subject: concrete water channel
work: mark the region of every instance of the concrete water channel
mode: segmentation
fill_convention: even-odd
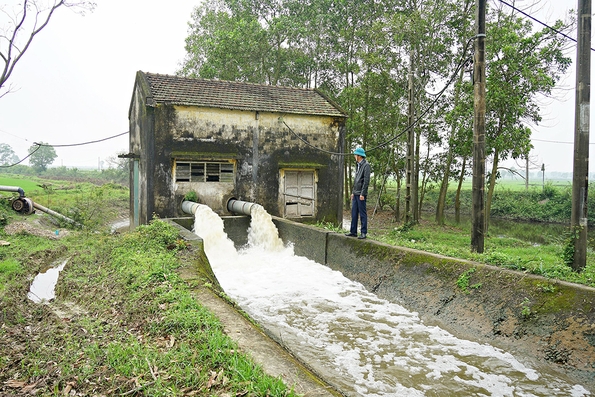
[[[593,389],[593,308],[595,290],[458,260],[356,239],[282,219],[268,217],[276,227],[274,232],[247,216],[219,217],[204,206],[194,220],[186,218],[174,220],[201,236],[210,265],[223,290],[275,340],[342,395],[393,396],[587,396]],[[472,292],[458,290],[456,280],[470,268],[474,268],[473,279],[483,286]],[[522,316],[522,301],[533,308],[533,316]],[[281,244],[274,241],[278,232]]]

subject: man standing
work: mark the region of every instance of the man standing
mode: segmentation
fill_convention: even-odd
[[[361,233],[358,238],[361,239],[365,239],[367,235],[367,216],[366,201],[368,192],[368,188],[370,180],[371,169],[370,164],[365,160],[366,155],[364,149],[358,146],[353,153],[357,164],[356,172],[351,197],[351,204],[352,202],[351,213],[352,218],[351,223],[350,232],[345,234],[346,236],[355,237],[357,236],[358,215],[361,221]]]

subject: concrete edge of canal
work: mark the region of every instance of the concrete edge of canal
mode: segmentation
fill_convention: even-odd
[[[426,324],[439,326],[458,337],[492,345],[514,354],[518,359],[531,365],[551,368],[562,373],[591,391],[595,392],[595,289],[583,286],[473,262],[385,244],[370,240],[358,240],[333,232],[279,218],[273,217],[281,238],[294,244],[294,252],[340,272],[351,280],[361,283],[365,288],[379,297],[417,312]],[[231,240],[239,247],[246,243],[249,217],[223,217],[225,230]],[[191,219],[175,221],[190,230],[192,223]]]

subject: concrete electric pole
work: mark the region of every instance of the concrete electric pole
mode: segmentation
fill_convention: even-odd
[[[486,0],[476,0],[476,30],[474,60],[474,114],[473,137],[473,165],[472,198],[473,203],[471,247],[472,251],[483,254],[484,248],[485,214],[484,190],[485,184],[485,117],[486,107],[485,94],[486,90],[485,63],[485,28]]]
[[[588,187],[589,132],[590,126],[589,120],[590,112],[590,67],[591,45],[591,0],[578,0],[578,19],[577,36],[578,40],[577,51],[577,68],[575,116],[574,155],[572,198],[571,229],[574,239],[574,252],[572,268],[576,271],[582,271],[586,265],[587,237],[587,209]]]

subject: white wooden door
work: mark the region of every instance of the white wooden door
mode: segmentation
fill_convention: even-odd
[[[285,199],[285,216],[288,217],[314,216],[315,200],[315,178],[314,171],[285,171],[285,182],[284,180],[285,189],[284,193]]]

